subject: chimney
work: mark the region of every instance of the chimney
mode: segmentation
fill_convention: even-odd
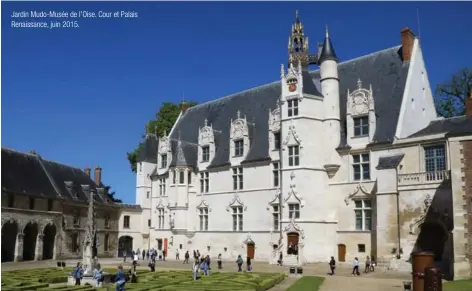
[[[405,27],[405,28],[401,30],[401,35],[402,53],[402,57],[404,62],[412,60],[411,59],[411,57],[415,38],[416,38],[413,32],[407,27]]]
[[[186,111],[190,106],[190,104],[184,101],[183,100],[180,104],[180,108],[182,113],[185,113]]]
[[[88,167],[84,169],[84,171],[89,178],[91,175],[91,168]]]
[[[94,181],[97,186],[100,186],[101,182],[102,174],[102,168],[101,168],[98,166],[97,166],[94,171]]]
[[[468,98],[465,100],[466,114],[467,117],[472,118],[472,89],[471,89],[468,95]]]

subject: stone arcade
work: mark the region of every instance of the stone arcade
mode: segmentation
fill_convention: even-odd
[[[118,247],[118,220],[120,216],[120,211],[130,209],[139,209],[139,207],[122,205],[111,202],[105,193],[104,186],[101,181],[101,168],[97,167],[94,172],[94,180],[90,176],[90,168],[83,170],[44,159],[34,152],[24,153],[7,149],[2,149],[2,213],[1,217],[2,227],[2,262],[15,261],[44,260],[70,258],[82,258],[83,242],[85,235],[85,231],[89,190],[97,192],[94,199],[97,211],[97,227],[96,238],[99,243],[98,248],[93,251],[101,257],[116,256]]]
[[[288,45],[288,67],[281,66],[279,81],[231,95],[189,108],[186,103],[182,103],[181,113],[171,132],[161,137],[147,134],[138,160],[136,201],[143,209],[123,212],[120,222],[120,236],[132,242],[134,249],[165,248],[171,258],[178,252],[197,250],[215,257],[220,253],[224,258],[234,260],[238,254],[275,264],[280,252],[289,265],[328,261],[332,255],[342,262],[371,255],[396,268],[408,268],[409,254],[415,250],[434,251],[438,262],[450,276],[462,277],[470,274],[468,234],[472,230],[467,221],[470,217],[472,189],[464,186],[464,163],[470,162],[472,148],[472,97],[467,101],[468,115],[449,119],[438,119],[419,40],[408,28],[401,30],[399,45],[340,63],[327,28],[323,43],[313,55],[309,53],[308,39],[297,12]],[[295,255],[287,255],[290,245],[296,249]],[[341,56],[347,52],[339,50]]]

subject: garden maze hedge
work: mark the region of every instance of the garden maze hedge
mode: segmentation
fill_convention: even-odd
[[[263,273],[241,273],[217,272],[213,273],[209,276],[203,276],[198,280],[194,282],[191,271],[165,271],[151,272],[142,270],[138,270],[138,283],[126,283],[126,290],[141,291],[156,290],[169,291],[260,291],[267,290],[281,282],[285,278],[285,274]],[[72,269],[68,268],[62,270],[54,268],[37,269],[10,271],[2,272],[1,290],[10,291],[30,290],[45,291],[49,290],[64,291],[78,290],[83,291],[96,291],[115,290],[113,285],[96,288],[92,286],[66,286],[67,278]],[[106,269],[103,271],[115,274],[116,269]]]

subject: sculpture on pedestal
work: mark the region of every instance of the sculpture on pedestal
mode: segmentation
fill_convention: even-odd
[[[85,195],[87,195],[89,200],[87,217],[87,221],[85,229],[85,237],[83,243],[83,265],[86,274],[91,274],[93,270],[94,264],[93,253],[93,249],[96,245],[96,222],[94,200],[94,191],[96,190],[91,190],[89,185],[81,185],[83,191]]]

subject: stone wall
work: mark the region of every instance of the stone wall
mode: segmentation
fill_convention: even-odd
[[[462,149],[463,168],[460,170],[463,174],[462,179],[464,183],[463,189],[464,193],[464,206],[467,218],[465,224],[465,230],[467,238],[466,251],[466,257],[469,261],[470,267],[472,270],[472,140],[466,141],[461,141]]]
[[[85,228],[87,221],[87,203],[33,197],[22,195],[13,195],[2,192],[2,243],[9,244],[11,248],[15,248],[13,260],[23,260],[23,247],[32,245],[24,240],[35,240],[34,260],[43,260],[43,244],[55,245],[51,249],[53,259],[68,258],[82,258],[82,242],[85,236]],[[116,256],[118,247],[118,232],[119,208],[115,207],[96,205],[96,214],[97,232],[99,244],[97,250],[99,257]],[[51,241],[45,231],[47,225],[53,225],[55,230],[54,242]],[[26,225],[34,225],[34,239],[30,231],[26,229]],[[8,242],[6,237],[13,236]],[[9,229],[3,228],[6,224]],[[16,230],[16,234],[10,233]]]

